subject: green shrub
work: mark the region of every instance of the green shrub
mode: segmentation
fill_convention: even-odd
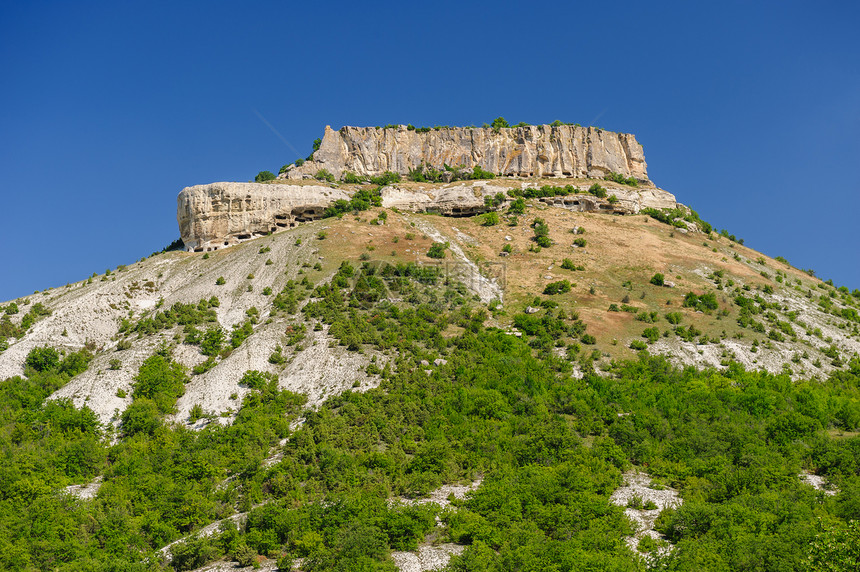
[[[57,369],[60,363],[60,356],[58,351],[52,347],[44,346],[34,348],[29,352],[25,360],[25,366],[36,372],[42,372]]]
[[[645,329],[642,333],[642,337],[647,339],[649,343],[655,343],[659,339],[660,335],[660,331],[655,327]]]
[[[571,283],[567,280],[559,281],[547,284],[542,294],[550,295],[566,293],[571,291]]]
[[[490,126],[494,131],[498,133],[501,128],[507,128],[511,126],[508,123],[504,118],[500,116],[493,120]]]
[[[255,182],[261,183],[263,182],[270,181],[276,179],[275,175],[269,171],[260,171],[255,177]]]
[[[439,242],[434,242],[431,246],[427,253],[428,257],[436,259],[440,259],[444,258],[446,254],[446,250],[449,246],[448,242],[443,243]]]
[[[511,253],[512,251],[513,250],[511,245],[509,244],[505,244],[502,249],[503,252],[507,253]]]
[[[611,172],[604,176],[604,180],[609,180],[618,183],[634,187],[638,187],[638,182],[636,178],[632,177],[626,178],[622,175],[615,172]]]
[[[647,344],[644,342],[640,340],[632,340],[629,346],[630,348],[631,349],[639,351],[647,349]]]
[[[583,271],[585,270],[584,266],[580,265],[576,265],[571,259],[565,258],[561,264],[561,268],[568,270],[575,271]]]
[[[475,165],[472,171],[469,175],[469,179],[482,180],[495,179],[495,174],[491,172],[483,170],[479,165]]]
[[[672,325],[676,325],[680,323],[682,319],[682,314],[679,312],[670,312],[665,315],[665,319]]]
[[[189,422],[194,423],[205,416],[205,413],[201,404],[195,403],[192,407],[189,412]]]
[[[159,412],[164,413],[172,412],[177,398],[185,393],[185,382],[189,381],[183,365],[172,360],[167,350],[161,349],[142,363],[136,376],[132,395],[135,400],[144,399],[152,400],[157,407]]]
[[[240,384],[251,389],[262,390],[271,384],[277,384],[278,376],[271,373],[254,370],[247,370],[241,379]]]
[[[547,235],[540,235],[535,238],[535,240],[538,246],[545,248],[552,246],[552,242]]]
[[[700,295],[697,295],[690,291],[685,297],[683,302],[683,306],[693,308],[704,312],[708,312],[718,309],[718,304],[716,296],[713,292]]]
[[[219,276],[216,280],[215,284],[218,285],[224,285],[226,282],[225,278],[223,276]]]
[[[357,175],[351,172],[346,171],[342,175],[342,182],[349,184],[360,184],[365,182],[365,178]]]
[[[395,183],[400,182],[401,178],[400,174],[395,172],[390,171],[386,171],[381,175],[369,178],[371,183],[380,187],[389,185]]]
[[[596,182],[589,187],[588,192],[593,195],[599,198],[604,198],[608,195],[606,189],[601,186]]]
[[[214,356],[210,356],[204,361],[192,367],[192,375],[200,375],[210,370],[216,366],[218,362]]]
[[[657,286],[664,286],[664,275],[661,273],[655,273],[650,280],[650,283]]]
[[[574,245],[578,247],[583,248],[587,246],[587,240],[584,238],[578,238],[573,241]]]
[[[588,345],[592,345],[596,344],[596,338],[593,336],[589,334],[584,334],[580,339],[580,341],[584,344]]]
[[[326,169],[321,168],[314,174],[314,178],[321,181],[334,182],[335,180],[334,175]]]
[[[123,434],[127,437],[140,433],[152,435],[157,428],[161,426],[161,421],[158,408],[154,401],[144,398],[142,399],[134,399],[121,415],[121,429]]]
[[[482,215],[482,219],[481,224],[483,226],[496,226],[499,222],[499,218],[498,213],[494,212],[489,212]]]
[[[524,198],[518,198],[510,204],[508,212],[512,214],[516,214],[521,215],[525,213],[526,204]]]

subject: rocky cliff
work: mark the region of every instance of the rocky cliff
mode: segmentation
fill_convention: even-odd
[[[294,166],[282,174],[280,178],[299,179],[312,177],[319,169],[326,169],[339,179],[345,172],[374,176],[391,170],[404,175],[410,170],[424,164],[440,169],[446,164],[453,167],[462,165],[470,169],[475,166],[503,176],[600,178],[612,171],[647,184],[648,179],[643,149],[633,134],[615,133],[596,128],[567,125],[534,125],[498,129],[459,127],[419,131],[402,126],[394,128],[344,127],[336,131],[327,126],[320,147],[309,161],[300,166]]]
[[[273,185],[253,183],[220,182],[189,187],[180,192],[177,201],[177,219],[185,249],[197,251],[212,250],[283,229],[293,227],[298,223],[320,218],[327,206],[339,199],[349,200],[350,196],[342,190],[320,185],[303,186],[299,185]]]
[[[354,190],[348,187],[338,188],[316,184],[271,184],[220,182],[184,188],[179,194],[177,214],[181,237],[187,250],[200,252],[221,249],[239,242],[293,227],[300,223],[322,218],[326,208],[338,200],[349,200]],[[386,186],[379,191],[382,207],[414,212],[424,212],[457,217],[472,216],[489,210],[484,198],[507,194],[512,186],[510,181],[481,181],[418,185],[410,183]],[[677,205],[674,195],[656,187],[633,188],[608,182],[604,183],[618,200],[611,202],[586,193],[589,184],[577,185],[581,193],[560,197],[548,197],[540,200],[546,204],[581,212],[596,212],[614,214],[636,214],[643,208],[673,208]],[[537,182],[514,182],[516,188],[535,187]]]

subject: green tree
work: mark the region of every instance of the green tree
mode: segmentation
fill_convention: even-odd
[[[33,348],[28,354],[25,361],[25,365],[37,372],[41,372],[58,368],[60,361],[60,356],[56,349],[46,346]]]
[[[440,259],[444,258],[446,254],[446,250],[449,246],[448,242],[443,243],[439,242],[434,242],[428,251],[427,256],[431,258]]]
[[[497,132],[502,128],[506,128],[510,127],[509,123],[501,116],[493,120],[491,124],[492,129]]]
[[[819,519],[818,524],[818,531],[809,547],[809,555],[802,570],[810,572],[843,572],[860,570],[860,521],[852,521],[846,524],[842,523],[824,524]]]
[[[255,177],[255,182],[261,183],[263,182],[270,181],[276,179],[275,175],[269,171],[265,170],[259,172]]]
[[[167,413],[173,410],[176,399],[184,394],[185,387],[188,377],[182,364],[172,361],[169,356],[162,353],[158,353],[146,359],[141,365],[135,380],[133,395],[135,399],[143,398],[153,400],[161,413]]]

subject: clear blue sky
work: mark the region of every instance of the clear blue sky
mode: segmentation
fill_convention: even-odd
[[[379,125],[389,123],[467,125],[488,122],[500,115],[513,122],[543,123],[558,119],[634,133],[644,145],[651,179],[699,211],[704,219],[745,239],[747,245],[853,288],[860,287],[860,42],[856,41],[860,12],[856,2],[504,2],[482,3],[440,2],[28,2],[3,2],[0,11],[0,181],[3,228],[0,250],[0,301],[72,282],[148,255],[178,238],[175,195],[185,186],[223,180],[250,180],[261,169],[273,170],[307,153],[326,125]],[[278,138],[258,116],[264,117],[298,152]]]

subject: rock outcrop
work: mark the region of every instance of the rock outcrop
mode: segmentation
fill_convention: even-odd
[[[294,227],[298,223],[321,218],[326,207],[340,199],[348,200],[351,196],[342,190],[326,186],[274,185],[253,183],[219,182],[185,188],[179,193],[177,215],[180,233],[186,249],[194,251],[213,250],[282,229]]]
[[[679,206],[674,195],[664,190],[655,187],[635,189],[621,186],[617,188],[611,188],[610,193],[616,197],[617,201],[613,203],[589,194],[575,194],[564,196],[548,197],[539,199],[544,203],[550,206],[556,206],[579,212],[595,212],[611,214],[635,214],[646,208],[667,209]]]
[[[288,184],[228,183],[222,182],[184,188],[179,194],[177,217],[185,249],[196,252],[215,250],[322,217],[326,208],[338,200],[350,200],[353,191],[319,184]],[[432,213],[447,216],[472,216],[490,210],[485,199],[501,194],[506,197],[511,185],[498,180],[488,181],[481,180],[441,184],[414,185],[408,184],[387,186],[380,190],[382,207],[407,211]],[[636,214],[643,208],[674,208],[677,204],[673,195],[656,187],[636,188],[605,183],[609,190],[618,200],[613,202],[586,193],[587,184],[578,186],[581,193],[540,199],[546,204],[576,211],[615,214]],[[529,188],[534,183],[515,183],[518,188]]]
[[[600,178],[611,172],[634,178],[645,184],[649,183],[643,149],[632,134],[616,133],[596,128],[571,125],[535,125],[499,129],[459,127],[420,131],[401,126],[395,128],[343,127],[338,132],[327,126],[319,149],[314,152],[311,160],[287,170],[280,178],[299,179],[312,177],[319,169],[326,169],[339,179],[347,172],[364,176],[375,176],[389,170],[404,175],[423,164],[438,168],[464,166],[469,169],[477,166],[498,176]]]

